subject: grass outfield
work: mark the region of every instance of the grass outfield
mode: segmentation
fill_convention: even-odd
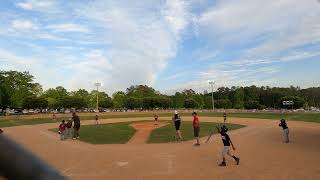
[[[166,126],[153,130],[148,140],[148,143],[164,143],[175,142],[174,136],[175,134],[175,130],[174,125],[172,121],[168,121],[170,124]],[[200,137],[208,136],[211,132],[217,133],[217,128],[216,130],[215,126],[222,126],[222,123],[206,122],[200,122]],[[193,131],[192,122],[188,121],[183,121],[182,120],[180,129],[183,137],[183,141],[186,141],[194,139]],[[229,129],[229,130],[233,130],[241,128],[246,126],[235,124],[226,124]]]
[[[133,122],[121,122],[119,123],[113,123],[94,125],[85,125],[81,126],[80,131],[80,140],[91,144],[123,144],[127,143],[134,134],[136,130],[128,125],[132,123]],[[59,129],[55,128],[53,129],[49,129],[57,134],[58,130]]]
[[[269,113],[265,112],[267,113],[227,113],[228,117],[250,118],[265,119],[279,119],[283,117],[287,119],[289,121],[298,121],[315,122],[320,123],[320,113],[287,113],[283,115],[279,113]],[[7,127],[23,125],[27,125],[47,123],[54,123],[59,122],[63,119],[68,119],[66,118],[61,118],[54,120],[53,121],[50,117],[45,119],[26,119],[20,120],[18,119],[14,120],[10,120],[0,119],[0,127]],[[150,117],[154,115],[150,114],[126,114],[100,116],[99,118],[102,119],[123,118],[146,117]],[[222,117],[222,113],[199,113],[200,116],[215,117]],[[167,117],[172,116],[172,113],[159,113],[160,118],[161,117]],[[93,120],[95,116],[88,117],[84,116],[80,116],[81,120]],[[181,116],[190,116],[191,118],[191,113],[182,113]]]

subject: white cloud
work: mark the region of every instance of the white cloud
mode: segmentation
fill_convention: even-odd
[[[65,41],[70,40],[62,37],[58,37],[58,36],[46,33],[39,32],[41,33],[34,34],[33,37],[35,39],[43,39],[48,40],[61,41]]]
[[[165,91],[166,94],[172,94],[178,91],[181,91],[185,89],[192,89],[196,91],[201,93],[206,90],[211,92],[211,87],[208,82],[214,80],[215,82],[214,89],[217,89],[219,87],[244,86],[248,86],[252,85],[263,86],[269,85],[270,86],[275,85],[279,85],[275,78],[271,78],[268,76],[273,74],[279,72],[278,68],[274,66],[268,67],[261,67],[253,69],[246,67],[239,67],[235,69],[228,67],[220,66],[218,67],[214,67],[207,71],[199,72],[197,77],[193,80],[186,82],[182,84],[179,84]]]
[[[162,11],[163,14],[165,19],[171,28],[173,33],[178,37],[179,37],[179,35],[189,23],[188,20],[189,19],[191,18],[191,13],[189,12],[189,8],[190,4],[187,3],[189,2],[182,0],[167,0],[165,6],[165,7]]]
[[[41,10],[52,7],[54,5],[54,1],[52,0],[27,0],[23,2],[20,2],[16,3],[16,7],[17,6],[23,9],[28,10]]]
[[[18,20],[13,20],[11,24],[12,28],[20,30],[31,30],[38,29],[36,25],[31,21],[30,20],[26,20],[16,19]]]
[[[0,49],[0,62],[4,63],[8,63],[18,65],[22,65],[22,66],[26,65],[31,62],[33,62],[32,60],[23,58],[16,55],[15,54],[4,49]]]
[[[250,42],[258,41],[254,47],[243,51],[243,56],[246,58],[260,58],[279,52],[293,48],[314,43],[320,41],[320,33],[319,28],[320,18],[319,3],[316,1],[302,1],[298,0],[264,1],[246,0],[240,1],[236,0],[224,1],[219,0],[217,4],[199,16],[195,21],[195,23],[203,36],[211,38],[217,42],[222,46],[233,44],[240,44],[245,45]]]
[[[48,0],[22,0],[15,4],[22,9],[36,11],[29,15],[38,21],[24,20],[19,12],[9,18],[3,18],[3,25],[11,26],[0,31],[0,35],[18,41],[22,40],[46,44],[44,50],[33,48],[37,61],[32,69],[30,63],[25,66],[45,79],[46,70],[67,76],[61,79],[51,76],[69,89],[84,88],[91,89],[94,81],[101,81],[108,92],[123,90],[131,85],[138,84],[154,85],[157,80],[170,80],[172,84],[179,84],[187,75],[191,80],[174,88],[180,88],[207,89],[207,79],[221,79],[220,85],[238,85],[255,83],[262,84],[262,82],[272,84],[273,74],[279,71],[274,63],[304,60],[320,56],[312,50],[300,48],[306,45],[320,43],[320,18],[319,4],[314,1],[284,0],[279,1],[231,0],[218,0],[213,2],[202,0],[169,0],[165,1],[151,0],[134,1],[102,0],[71,2]],[[181,52],[182,57],[186,57],[191,66],[195,63],[201,72],[195,77],[189,73],[183,73],[191,71],[174,72],[166,78],[158,78],[159,74],[165,69],[169,61],[174,58],[180,49],[184,50],[194,48],[193,52]],[[10,55],[0,51],[3,63],[6,56],[6,66],[11,58],[12,64],[24,62],[22,57]],[[189,40],[185,48],[181,48],[183,39]],[[57,86],[52,81],[48,80],[45,85]],[[189,33],[196,30],[196,36],[189,38]],[[189,65],[179,64],[187,69]],[[193,7],[200,3],[202,7]],[[66,32],[82,32],[80,33],[64,33]],[[192,62],[188,58],[199,61]],[[189,43],[195,39],[195,44]],[[184,62],[180,60],[175,64]],[[210,61],[215,64],[209,65]],[[18,66],[23,69],[23,65]]]
[[[289,61],[306,60],[319,56],[319,53],[313,49],[304,49],[303,46],[313,45],[320,42],[320,12],[319,10],[320,4],[316,1],[283,0],[279,1],[273,0],[272,1],[239,0],[219,0],[193,20],[196,36],[207,41],[207,45],[199,50],[206,53],[201,53],[206,60],[216,56],[215,52],[228,57],[229,52],[233,53],[232,57],[227,59],[223,62],[216,62],[211,66],[205,69],[201,75],[195,80],[175,88],[182,89],[187,86],[196,87],[204,87],[208,85],[202,84],[209,79],[218,79],[222,82],[220,86],[241,85],[248,85],[256,83],[258,85],[278,85],[273,74],[279,71],[276,63],[283,62],[288,63]],[[198,54],[198,49],[193,52],[193,55]],[[205,57],[208,53],[208,58]]]
[[[89,32],[89,29],[83,26],[76,24],[68,23],[64,23],[66,24],[56,24],[47,26],[47,28],[53,30],[55,32]]]
[[[44,88],[54,87],[58,85],[60,84],[58,83],[64,83],[63,79],[64,75],[59,73],[59,69],[56,67],[50,67],[44,63],[42,59],[39,59],[35,57],[27,56],[20,55],[14,52],[4,49],[0,49],[0,69],[3,70],[8,70],[29,71],[35,78],[35,82],[37,82],[44,86]]]
[[[302,60],[308,59],[314,57],[320,56],[320,52],[300,52],[296,51],[294,52],[293,52],[285,56],[280,58],[280,61],[285,62],[293,61]]]
[[[109,48],[105,50],[105,57],[112,65],[112,70],[105,66],[99,66],[100,73],[90,74],[90,79],[102,79],[105,89],[109,91],[124,90],[130,85],[141,84],[153,85],[159,72],[163,70],[170,59],[176,55],[181,35],[186,27],[188,20],[186,15],[188,10],[187,3],[176,1],[172,4],[170,0],[163,4],[158,1],[150,1],[122,3],[117,1],[96,1],[86,5],[86,7],[79,8],[78,12],[80,16],[95,24],[104,30],[105,34],[101,37],[101,41],[105,41],[110,42]],[[76,82],[73,86],[78,87],[81,82]],[[79,71],[87,71],[87,69],[79,69]],[[84,77],[89,83],[88,77]],[[155,5],[159,8],[154,9]]]

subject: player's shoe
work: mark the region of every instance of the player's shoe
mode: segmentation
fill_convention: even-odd
[[[77,140],[78,139],[81,137],[77,136]]]
[[[218,165],[221,166],[223,166],[221,167],[226,166],[226,162],[222,162]]]
[[[194,146],[201,146],[199,145],[201,144],[198,143],[194,144]]]
[[[240,161],[240,158],[236,158],[235,160],[237,165],[239,165]]]
[[[71,138],[74,140],[76,140],[76,138]]]

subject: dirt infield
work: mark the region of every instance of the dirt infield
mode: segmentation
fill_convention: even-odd
[[[143,123],[134,123],[130,124],[130,126],[137,130],[135,134],[130,140],[128,143],[131,144],[145,144],[147,141],[153,129],[159,128],[168,125],[168,123],[158,122],[160,123],[149,122],[145,122]]]
[[[233,180],[237,179],[250,180],[268,180],[272,179],[281,180],[289,179],[294,180],[313,180],[320,179],[320,123],[289,122],[291,144],[282,144],[282,131],[278,126],[278,121],[251,119],[229,118],[228,122],[233,123],[247,125],[246,127],[229,133],[237,149],[235,153],[241,157],[240,165],[236,166],[232,159],[227,159],[227,167],[219,167],[222,142],[218,136],[214,136],[208,144],[202,143],[200,147],[194,147],[192,141],[178,143],[160,144],[130,144],[108,145],[94,145],[72,140],[61,142],[57,134],[52,133],[47,130],[58,126],[56,124],[44,124],[4,128],[4,133],[23,145],[58,169],[65,175],[74,180],[101,179],[159,180],[168,179],[180,180],[199,179],[203,180],[216,179]],[[122,118],[124,119],[101,120],[100,123],[147,120],[151,118]],[[210,118],[200,117],[200,121],[221,122],[221,118]],[[83,124],[92,124],[94,121],[84,121]],[[191,120],[191,118],[185,118],[183,120]],[[207,138],[201,138],[202,142]]]

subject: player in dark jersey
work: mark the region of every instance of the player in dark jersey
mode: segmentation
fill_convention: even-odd
[[[226,166],[225,156],[227,155],[231,157],[235,160],[237,165],[239,165],[240,161],[240,158],[235,156],[230,153],[230,145],[231,145],[233,150],[235,150],[235,148],[228,134],[227,135],[228,128],[224,125],[223,125],[220,130],[218,127],[216,127],[221,136],[224,147],[222,153],[222,162],[218,165],[221,166]],[[213,134],[212,132],[211,134],[207,140],[206,143],[207,143]]]
[[[73,140],[78,139],[79,139],[80,122],[80,119],[78,115],[77,116],[75,112],[73,112],[72,117],[73,115],[72,119],[74,124],[74,135]]]
[[[178,111],[175,111],[174,116],[172,119],[174,122],[175,127],[176,131],[176,135],[174,136],[176,140],[182,140],[182,137],[180,129],[181,121],[181,119],[178,113]]]
[[[280,125],[283,129],[284,144],[285,143],[289,143],[289,129],[287,124],[285,120],[286,119],[281,119],[280,122],[279,127]]]
[[[98,125],[99,124],[99,120],[98,122],[99,119],[98,115],[95,115],[95,125]]]
[[[2,131],[4,130],[0,129],[0,134],[4,132]]]

